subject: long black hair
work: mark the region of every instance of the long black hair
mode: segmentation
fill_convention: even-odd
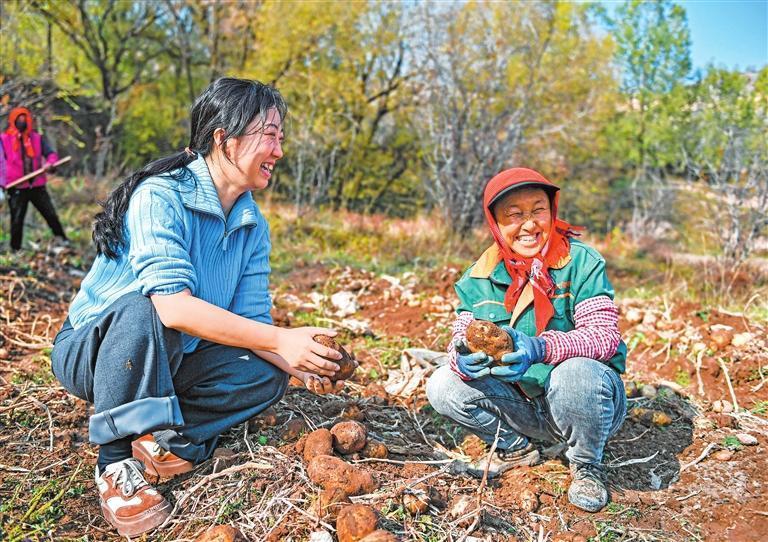
[[[263,84],[258,81],[225,77],[213,81],[196,100],[191,109],[191,131],[188,149],[183,150],[152,162],[133,173],[121,182],[101,205],[104,209],[96,215],[92,234],[98,253],[115,260],[125,244],[124,229],[124,219],[132,193],[143,180],[149,177],[164,174],[180,181],[192,173],[186,167],[196,158],[196,154],[209,155],[213,149],[215,129],[222,128],[225,132],[221,150],[226,150],[227,140],[245,135],[248,127],[257,116],[265,120],[269,110],[276,109],[282,121],[287,113],[287,107],[280,93],[273,87]]]

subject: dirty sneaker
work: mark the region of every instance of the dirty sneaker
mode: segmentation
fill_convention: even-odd
[[[153,435],[149,434],[140,437],[132,442],[132,456],[144,463],[147,475],[162,477],[170,477],[188,472],[194,469],[194,465],[192,462],[185,460],[162,448],[154,439]]]
[[[533,444],[528,443],[524,448],[512,451],[496,449],[491,457],[490,464],[488,471],[488,478],[495,478],[499,476],[504,472],[510,469],[521,466],[533,466],[540,462],[540,453]],[[472,476],[479,478],[483,476],[488,460],[487,456],[484,456],[466,465],[466,472]]]
[[[95,481],[99,491],[102,511],[106,520],[115,527],[120,535],[130,537],[152,530],[162,524],[170,516],[171,505],[160,493],[146,482],[143,475],[144,468],[141,462],[132,457],[107,466],[102,475],[96,467]]]
[[[607,476],[602,465],[598,464],[580,464],[574,463],[570,466],[573,479],[568,492],[568,497],[571,504],[583,510],[591,512],[598,512],[608,503]]]

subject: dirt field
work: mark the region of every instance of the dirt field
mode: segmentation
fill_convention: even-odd
[[[435,366],[403,353],[407,349],[445,350],[455,302],[452,286],[460,270],[442,268],[426,275],[377,276],[362,270],[298,267],[290,276],[274,277],[275,321],[282,325],[327,325],[343,330],[340,339],[362,364],[342,396],[317,396],[293,386],[271,414],[226,433],[216,456],[193,472],[158,486],[176,507],[166,530],[148,535],[146,540],[193,540],[213,524],[231,524],[249,540],[327,540],[319,532],[335,533],[332,518],[318,518],[313,505],[321,491],[308,479],[307,466],[296,445],[308,431],[351,418],[363,422],[370,436],[389,448],[387,460],[345,458],[371,473],[378,489],[351,499],[377,509],[379,526],[405,540],[535,540],[539,541],[630,540],[768,540],[768,465],[764,457],[768,440],[768,353],[764,328],[739,316],[664,299],[653,302],[619,298],[623,336],[630,349],[626,379],[631,395],[630,408],[651,409],[657,415],[634,409],[620,432],[609,442],[605,456],[612,488],[612,502],[601,513],[587,514],[567,504],[568,468],[556,457],[534,467],[514,470],[486,484],[453,471],[453,460],[484,455],[483,446],[434,413],[426,403],[423,383]],[[75,253],[25,255],[25,264],[0,268],[0,540],[115,540],[119,538],[100,516],[97,495],[92,483],[96,452],[87,442],[88,405],[68,395],[50,375],[48,350],[82,275]],[[402,506],[408,495],[421,495],[429,504],[423,512],[412,513]]]

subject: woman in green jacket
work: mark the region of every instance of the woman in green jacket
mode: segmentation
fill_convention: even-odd
[[[613,301],[614,292],[605,272],[605,261],[598,252],[576,239],[571,225],[557,218],[559,188],[537,172],[526,168],[514,168],[497,174],[485,187],[483,206],[487,222],[495,242],[467,271],[455,286],[460,301],[449,351],[451,364],[437,370],[426,385],[429,399],[434,408],[491,444],[498,433],[498,443],[489,474],[493,477],[514,466],[536,464],[540,455],[529,438],[565,442],[574,480],[568,493],[571,504],[592,512],[602,509],[609,499],[602,460],[605,443],[620,427],[626,415],[626,397],[620,375],[625,369],[626,348],[618,332],[618,311]],[[466,329],[474,319],[493,322],[503,327],[514,341],[515,351],[495,361],[483,352],[470,353],[466,346]],[[481,475],[483,469],[470,466],[469,473]]]

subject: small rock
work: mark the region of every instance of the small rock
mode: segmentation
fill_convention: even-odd
[[[734,337],[734,331],[732,327],[719,324],[715,324],[710,327],[710,340],[720,349],[724,348],[729,345],[730,345]]]
[[[666,426],[672,424],[672,419],[665,413],[657,410],[638,407],[633,407],[629,412],[630,417],[647,425],[647,424],[651,423],[658,426]]]
[[[637,324],[643,320],[643,315],[642,311],[636,308],[632,308],[627,311],[625,318],[626,321],[631,324]]]
[[[7,349],[5,348],[0,348],[0,359],[4,360],[8,360],[9,358],[9,353]]]
[[[754,340],[754,336],[748,332],[743,332],[745,333],[740,333],[733,336],[731,343],[734,347],[740,347],[746,345]]]
[[[361,421],[365,420],[365,414],[358,404],[351,403],[346,405],[341,413],[341,417],[348,420]]]
[[[301,418],[294,418],[287,423],[286,426],[281,435],[282,440],[287,441],[291,441],[295,440],[303,433],[307,431],[307,425],[305,421]]]
[[[329,532],[325,531],[315,531],[310,534],[309,538],[309,542],[333,542],[333,537]]]
[[[374,440],[368,440],[365,446],[361,451],[362,456],[366,458],[370,458],[385,459],[388,457],[388,449],[385,444]]]
[[[213,467],[213,472],[216,473],[220,472],[232,466],[237,462],[236,453],[234,450],[227,448],[217,448],[212,455]]]
[[[641,395],[646,398],[651,399],[655,398],[657,394],[657,390],[654,386],[649,384],[644,384],[641,389]]]
[[[356,421],[350,420],[335,424],[330,431],[333,437],[333,446],[339,453],[346,454],[357,452],[363,449],[367,441],[367,431],[364,425]]]
[[[640,396],[640,389],[637,384],[633,381],[629,381],[625,383],[625,390],[627,398],[635,398]]]
[[[520,497],[520,506],[524,511],[529,512],[535,512],[539,505],[539,500],[538,495],[529,489],[522,490]]]
[[[430,499],[425,486],[422,484],[421,484],[407,491],[403,496],[403,507],[413,515],[426,513],[425,512],[429,509]]]
[[[712,411],[719,413],[729,413],[733,412],[733,405],[729,401],[725,400],[715,400],[712,406]]]
[[[655,325],[658,320],[658,316],[651,311],[647,311],[643,317],[642,324],[649,327],[655,327]]]
[[[745,433],[739,433],[735,435],[741,444],[745,446],[754,446],[758,444],[757,438],[749,434]]]
[[[328,429],[324,428],[321,428],[314,431],[308,435],[304,442],[302,453],[305,461],[307,462],[311,461],[314,457],[321,455],[333,455],[332,435]]]
[[[713,454],[713,458],[719,461],[728,461],[733,457],[734,453],[733,451],[729,450],[719,450],[719,451]]]
[[[194,541],[197,542],[247,542],[247,540],[239,530],[229,525],[218,525],[207,530]]]
[[[248,422],[248,427],[249,433],[256,433],[265,428],[276,426],[279,420],[277,413],[274,408],[270,407],[260,414],[252,418]]]

